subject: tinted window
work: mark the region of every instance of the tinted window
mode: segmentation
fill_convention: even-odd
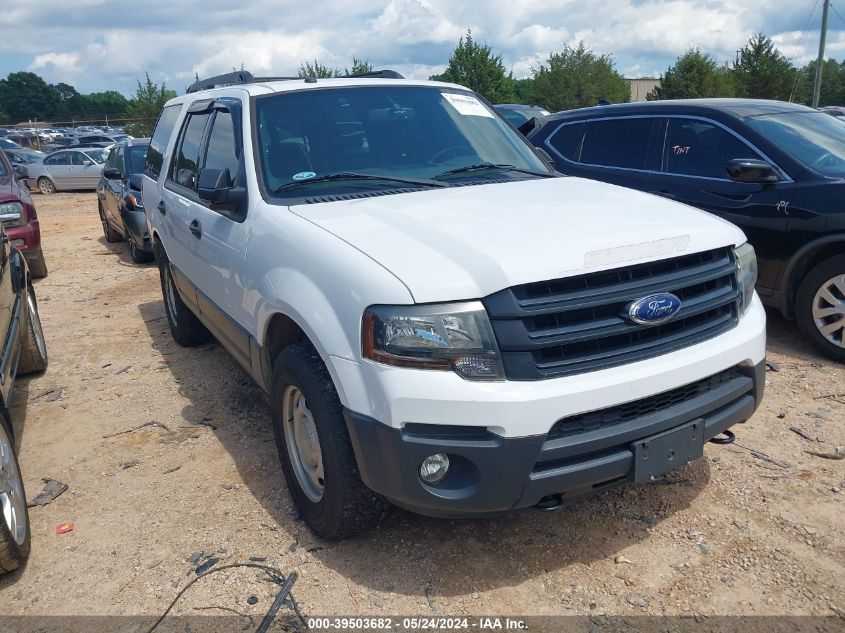
[[[161,172],[164,155],[170,138],[176,123],[181,107],[178,103],[164,108],[157,122],[147,153],[145,167],[144,171],[150,176],[157,179]]]
[[[725,167],[728,162],[734,159],[751,158],[759,160],[760,156],[745,143],[726,130],[712,123],[697,120],[669,118],[664,151],[665,171],[674,174],[716,178],[727,178]]]
[[[189,115],[179,141],[173,168],[172,179],[175,183],[191,190],[195,190],[197,183],[200,145],[205,127],[209,117],[208,113]]]
[[[579,161],[581,150],[581,142],[583,138],[584,123],[562,124],[553,134],[548,141],[556,151],[562,156],[567,159],[575,162]]]
[[[112,168],[116,168],[121,171],[119,161],[119,147],[113,147],[109,152],[106,162],[106,167]]]
[[[87,156],[80,152],[71,152],[71,165],[83,165],[86,160],[92,160]]]
[[[145,159],[148,147],[147,145],[133,145],[126,148],[127,159],[126,162],[129,174],[141,173],[143,172]]]
[[[232,114],[225,111],[218,111],[215,117],[209,137],[208,145],[204,167],[223,170],[228,168],[230,176],[229,186],[237,186],[236,180],[239,169],[239,150],[236,146]]]
[[[841,120],[820,112],[802,111],[797,112],[746,118],[746,122],[778,147],[808,167],[825,176],[836,178],[845,177],[845,126]]]
[[[59,152],[49,156],[44,159],[44,164],[51,165],[65,165],[70,164],[70,152]]]
[[[654,118],[629,118],[588,122],[581,153],[580,163],[621,168],[644,169]]]

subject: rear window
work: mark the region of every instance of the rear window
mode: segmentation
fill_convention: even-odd
[[[580,162],[585,164],[628,169],[644,169],[654,118],[626,118],[595,121],[588,122],[582,148]]]
[[[148,175],[157,180],[161,172],[166,148],[181,110],[181,104],[174,104],[169,106],[164,107],[156,125],[147,153],[144,172]]]

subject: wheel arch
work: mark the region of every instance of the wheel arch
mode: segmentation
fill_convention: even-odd
[[[780,311],[788,318],[795,318],[795,303],[799,287],[810,271],[821,262],[833,256],[842,254],[845,250],[845,231],[825,236],[805,245],[791,257],[784,272],[783,294],[779,307]]]

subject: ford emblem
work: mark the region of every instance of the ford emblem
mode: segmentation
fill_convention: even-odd
[[[681,301],[676,295],[669,293],[657,293],[639,299],[631,303],[628,309],[628,318],[635,323],[643,325],[656,325],[667,321],[676,315],[681,310]]]

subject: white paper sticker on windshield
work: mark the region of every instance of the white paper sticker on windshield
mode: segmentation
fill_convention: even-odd
[[[480,102],[474,97],[470,95],[450,93],[441,93],[444,98],[462,115],[479,116],[494,118],[494,115]]]

